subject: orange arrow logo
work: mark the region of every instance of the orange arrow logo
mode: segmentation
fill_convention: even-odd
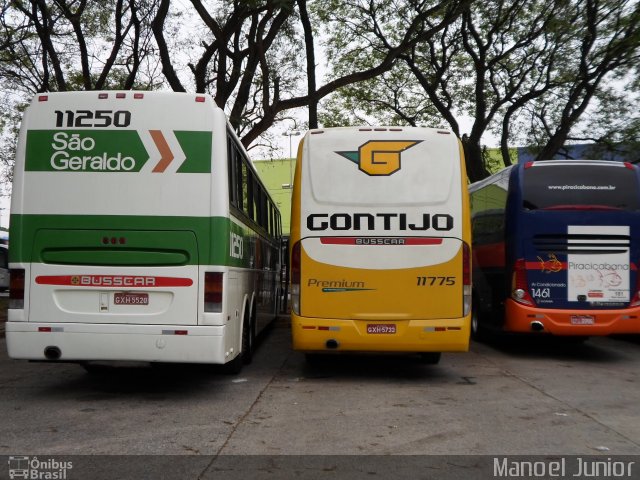
[[[175,158],[164,136],[160,130],[150,130],[149,132],[161,156],[161,159],[153,169],[152,172],[155,173],[163,173]]]

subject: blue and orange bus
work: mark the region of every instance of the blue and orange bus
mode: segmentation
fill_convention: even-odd
[[[513,166],[470,186],[473,240],[473,296],[472,335],[477,336],[490,331],[547,333],[555,335],[585,338],[589,336],[640,332],[640,277],[637,272],[640,261],[640,167],[627,163],[590,160],[557,160],[529,162]]]

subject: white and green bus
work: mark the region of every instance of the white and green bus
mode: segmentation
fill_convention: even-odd
[[[14,175],[10,225],[10,301],[6,333],[10,358],[69,362],[116,361],[171,362],[225,364],[233,372],[251,361],[256,335],[278,314],[281,264],[281,216],[221,109],[207,95],[160,92],[109,91],[37,94],[25,113],[19,137]]]

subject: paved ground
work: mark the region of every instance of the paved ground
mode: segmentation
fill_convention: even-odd
[[[469,354],[444,354],[439,366],[426,366],[411,358],[383,356],[354,356],[330,358],[319,366],[309,367],[303,355],[291,351],[289,329],[283,319],[272,328],[259,347],[254,363],[237,376],[227,376],[212,367],[182,366],[170,368],[117,367],[92,376],[76,365],[31,363],[8,360],[3,338],[0,350],[0,455],[74,455],[78,454],[139,455],[268,455],[410,455],[640,455],[640,341],[631,339],[594,338],[583,344],[514,340],[491,344],[473,343]]]

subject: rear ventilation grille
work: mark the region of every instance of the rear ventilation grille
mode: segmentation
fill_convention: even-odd
[[[624,253],[630,249],[630,243],[631,237],[627,235],[585,234],[540,234],[534,235],[533,242],[534,246],[540,253],[561,253],[584,254],[601,254]]]

